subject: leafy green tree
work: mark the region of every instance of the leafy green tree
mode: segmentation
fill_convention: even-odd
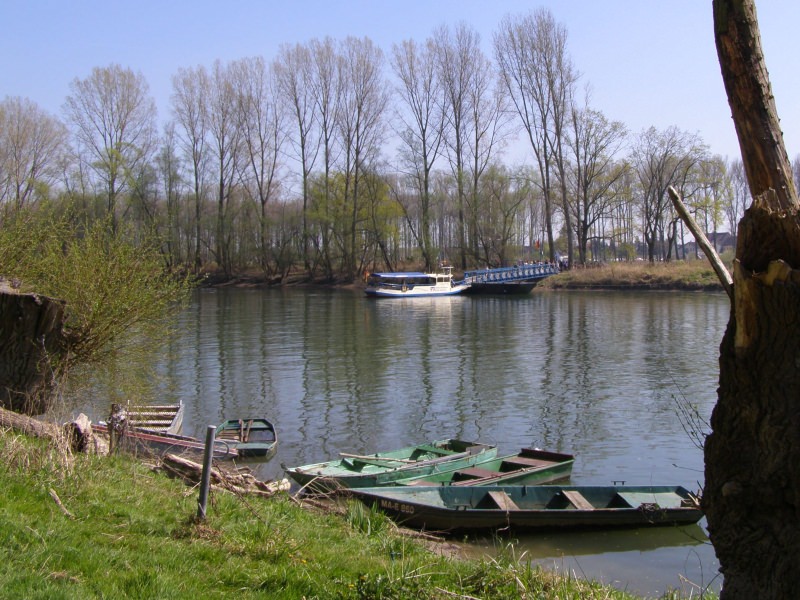
[[[143,346],[150,348],[169,334],[168,323],[174,309],[189,297],[190,282],[163,270],[163,258],[156,243],[147,241],[134,244],[119,229],[115,231],[110,218],[90,224],[72,221],[66,217],[56,218],[50,210],[36,212],[24,211],[8,221],[0,231],[0,273],[22,281],[22,289],[63,301],[65,305],[65,321],[60,351],[50,360],[52,391],[80,366],[98,368],[111,365],[115,360],[134,357]]]

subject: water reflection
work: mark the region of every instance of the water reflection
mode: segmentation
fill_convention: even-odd
[[[635,594],[651,597],[661,596],[670,589],[681,589],[687,597],[697,595],[700,590],[719,590],[721,579],[716,575],[717,563],[712,559],[713,551],[703,528],[698,525],[680,527],[659,527],[648,529],[558,533],[548,532],[539,534],[477,538],[461,545],[463,555],[471,557],[494,557],[510,554],[521,562],[529,562],[570,575],[597,580]]]
[[[529,445],[575,453],[574,484],[606,484],[619,479],[631,484],[680,484],[695,490],[702,483],[702,452],[691,443],[675,410],[676,397],[686,397],[706,419],[716,399],[718,348],[730,307],[724,294],[640,293],[537,293],[520,297],[461,297],[372,300],[355,291],[286,290],[206,290],[198,292],[194,303],[182,313],[176,335],[163,355],[154,358],[160,379],[159,400],[186,402],[185,431],[195,435],[226,418],[265,415],[278,425],[281,442],[277,458],[263,468],[262,477],[281,476],[279,463],[297,465],[324,460],[341,452],[363,453],[453,436],[495,443],[507,454]],[[580,537],[588,549],[564,546],[565,555],[595,556],[604,564],[609,538]],[[717,569],[712,549],[700,543],[695,550],[708,573]],[[531,547],[528,553],[553,558],[561,546],[545,541],[546,550]],[[637,576],[633,571],[602,571],[606,578]],[[664,568],[662,577],[677,586],[676,572]],[[666,565],[664,549],[651,551]],[[619,537],[637,545],[643,537]]]

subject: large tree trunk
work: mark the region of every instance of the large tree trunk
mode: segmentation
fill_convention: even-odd
[[[56,366],[63,347],[64,304],[59,301],[33,294],[20,294],[5,282],[0,282],[0,407],[31,415],[43,413],[48,409],[57,370]]]
[[[733,309],[720,350],[720,383],[717,403],[711,419],[712,431],[705,445],[705,486],[703,502],[711,538],[724,575],[722,598],[793,598],[800,588],[800,355],[800,270],[800,228],[798,202],[764,63],[753,0],[713,0],[715,35],[721,68],[754,202],[740,222],[733,281]]]

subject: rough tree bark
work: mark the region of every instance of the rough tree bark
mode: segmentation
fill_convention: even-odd
[[[54,381],[54,358],[59,357],[63,347],[64,303],[34,294],[19,293],[5,282],[0,282],[0,406],[18,412],[30,415],[41,414],[48,408]]]
[[[733,278],[733,296],[731,316],[720,349],[720,374],[717,404],[711,418],[712,431],[705,444],[705,487],[703,501],[710,535],[724,575],[722,598],[792,598],[800,587],[800,365],[800,270],[800,224],[797,199],[763,55],[753,0],[713,0],[715,35],[720,65],[742,153],[743,162],[754,201],[740,222]]]

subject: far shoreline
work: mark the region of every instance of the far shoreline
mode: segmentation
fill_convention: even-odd
[[[721,292],[725,290],[712,268],[705,260],[665,262],[632,262],[604,263],[585,267],[578,266],[547,278],[539,282],[532,292],[553,291],[657,291],[702,292]],[[360,280],[353,282],[325,279],[309,280],[304,273],[294,272],[284,276],[268,276],[254,272],[245,272],[227,276],[221,273],[207,273],[198,281],[198,288],[253,288],[258,289],[292,287],[326,288],[359,291],[364,289],[364,282]]]

